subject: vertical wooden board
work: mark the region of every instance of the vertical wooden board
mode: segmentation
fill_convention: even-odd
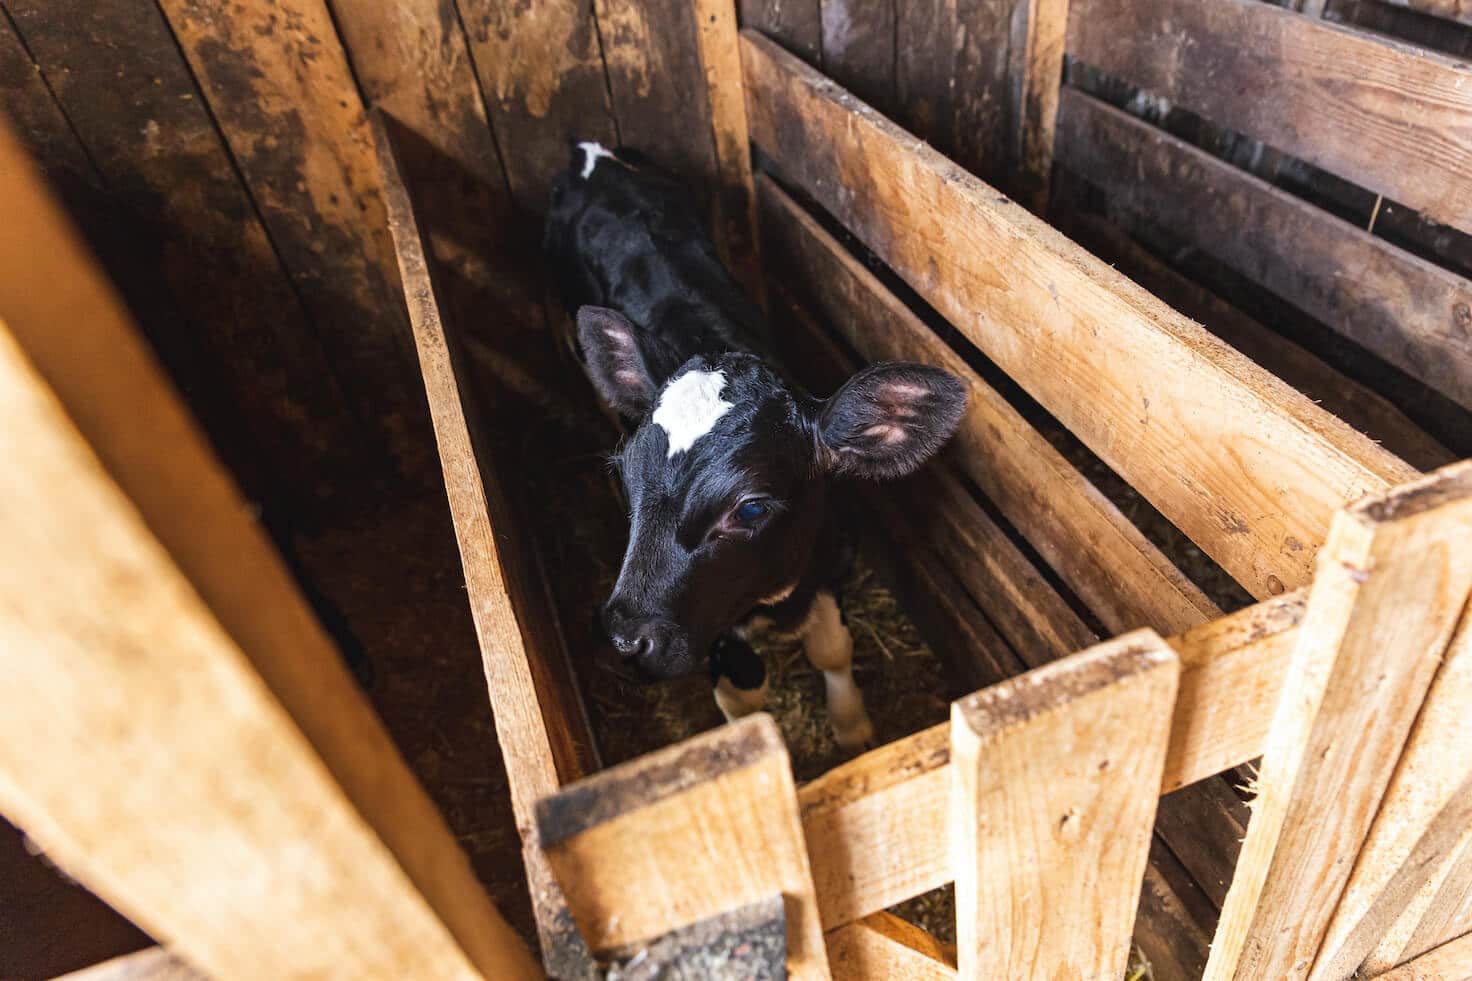
[[[1451,642],[1423,705],[1332,920],[1314,974],[1330,978],[1348,975],[1364,965],[1370,975],[1392,968],[1401,957],[1373,959],[1372,952],[1397,936],[1402,950],[1428,909],[1462,849],[1472,842],[1472,810],[1437,854],[1427,854],[1431,825],[1446,822],[1445,813],[1459,794],[1472,798],[1467,782],[1472,776],[1472,761],[1464,752],[1472,743],[1472,622],[1467,616]],[[1415,869],[1413,889],[1398,881],[1412,863]]]
[[[809,63],[816,66],[821,64],[822,53],[821,0],[738,0],[740,27],[761,31]]]
[[[1154,981],[1198,981],[1206,963],[1211,927],[1198,886],[1156,835],[1150,849],[1150,861],[1144,876],[1134,930],[1134,941],[1151,967],[1149,977]]]
[[[148,325],[163,356],[174,367],[185,363],[203,382],[190,398],[208,412],[210,426],[244,427],[222,442],[233,466],[256,471],[249,479],[258,493],[274,493],[281,474],[293,474],[294,492],[307,493],[320,468],[351,465],[360,458],[362,430],[353,420],[315,331],[231,162],[230,156],[156,5],[145,0],[92,3],[81,0],[15,0],[6,4],[112,197],[144,223],[157,225],[162,249],[156,261],[179,310],[159,310]]]
[[[531,4],[508,0],[458,0],[492,127],[503,150],[510,191],[520,207],[537,215],[545,210],[552,182],[570,165],[572,141],[588,140],[613,146],[619,143],[592,4],[571,0],[550,0]]]
[[[325,0],[281,0],[277,3],[220,5],[208,0],[162,0],[159,4],[191,67],[283,261],[308,306],[362,418],[370,425],[403,475],[421,473],[427,449],[422,438],[423,409],[415,394],[411,352],[364,106]]]
[[[333,795],[346,801],[396,871],[477,965],[494,963],[500,949],[499,918],[432,803],[404,765],[386,731],[360,692],[256,521],[254,512],[236,491],[129,323],[122,307],[11,142],[0,135],[0,180],[6,188],[7,221],[0,224],[0,267],[13,272],[0,278],[0,303],[12,335],[117,487],[179,572],[174,577],[209,611],[211,629],[225,638],[249,674],[248,687],[267,693],[291,731],[313,753],[311,772],[330,777]],[[178,730],[138,730],[140,758],[109,768],[97,763],[96,750],[138,719],[120,693],[94,705],[89,696],[112,690],[93,677],[68,694],[90,711],[122,711],[85,750],[87,777],[46,771],[67,807],[91,808],[76,790],[93,786],[97,772],[121,774],[126,784],[160,746],[208,754],[181,715]],[[160,855],[177,856],[176,882],[157,881],[163,895],[190,899],[204,868],[215,869],[210,835],[230,825],[231,812],[200,817],[201,856],[190,860],[170,837],[168,819],[192,820],[186,801],[171,810],[169,793],[186,793],[181,776],[162,771],[159,801],[167,819],[142,821],[162,837],[136,859],[164,873]],[[188,676],[164,689],[155,677],[141,680],[147,698],[164,698],[165,720],[175,719],[176,702],[195,690]],[[240,805],[247,815],[264,814],[277,777],[267,757],[257,800]],[[305,840],[320,839],[333,810],[312,809],[302,797]],[[110,841],[108,788],[99,786],[100,802],[84,816]],[[204,787],[218,788],[219,759],[250,756],[250,747],[235,746],[210,759]],[[240,899],[269,913],[288,909],[258,895]],[[95,608],[111,616],[130,602],[100,597]],[[68,283],[67,290],[34,290],[36,282]],[[231,915],[213,919],[217,929],[236,930]],[[237,872],[249,884],[269,889],[246,868]],[[130,782],[117,796],[150,792]],[[207,720],[223,710],[211,704],[200,709]],[[184,911],[189,916],[208,914],[206,903]],[[4,651],[28,649],[7,642]],[[147,575],[124,582],[149,583]],[[61,711],[51,721],[71,719]]]
[[[1399,968],[1377,976],[1380,981],[1472,981],[1472,933],[1436,948]]]
[[[1068,53],[1206,117],[1462,230],[1472,231],[1472,134],[1465,123],[1472,108],[1472,66],[1451,58],[1249,0],[1205,4],[1179,0],[1074,0],[1069,16]]]
[[[956,874],[958,960],[961,977],[1111,978],[1123,976],[1130,947],[1130,930],[1146,866],[1179,669],[1177,656],[1152,632],[1140,630],[952,703],[951,845]]]
[[[969,392],[967,413],[954,439],[957,463],[1110,630],[1123,632],[1143,625],[1165,632],[1180,632],[1214,617],[1219,611],[1140,531],[1003,398],[769,178],[758,181],[769,267],[807,286],[801,298],[811,303],[859,354],[870,361],[914,360],[946,368],[964,381]]]
[[[757,231],[751,155],[734,4],[728,0],[696,0],[693,4],[701,64],[705,77],[719,184],[716,193],[715,222],[716,240],[722,258],[742,286],[765,307],[765,280],[762,272]]]
[[[1038,215],[1045,214],[1054,156],[1055,133],[1063,71],[1064,45],[1068,22],[1069,0],[1019,0],[1019,10],[1014,20],[1012,36],[1010,92],[1012,99],[1014,125],[1012,158],[1016,172],[1016,195]]]
[[[708,197],[719,184],[709,99],[699,97],[705,92],[705,77],[700,58],[695,19],[696,4],[688,0],[595,0],[599,30],[620,143],[645,153],[658,164],[683,178],[702,197]]]
[[[963,35],[957,21],[957,0],[910,0],[895,5],[895,118],[910,131],[945,152],[951,152],[955,137],[954,114],[956,56]]]
[[[39,69],[14,29],[8,14],[0,8],[0,109],[8,117],[15,133],[43,168],[49,172],[59,168],[73,173],[95,184],[102,181]]]
[[[743,50],[752,136],[787,177],[815,197],[996,363],[1255,596],[1278,595],[1309,580],[1314,549],[1322,540],[1335,507],[1413,475],[1414,471],[1018,207],[895,127],[760,36],[746,34]]]
[[[820,11],[824,73],[882,112],[893,115],[895,101],[898,0],[821,0]]]
[[[1322,552],[1292,662],[1264,749],[1254,813],[1213,946],[1207,978],[1307,977],[1351,872],[1350,855],[1359,854],[1439,662],[1463,614],[1472,585],[1472,553],[1465,544],[1472,527],[1472,463],[1456,464],[1341,511]]]
[[[1407,957],[1417,958],[1437,947],[1472,931],[1472,844],[1467,844],[1455,859],[1434,899],[1423,915],[1408,943],[1397,955],[1403,959]]]
[[[828,978],[828,965],[787,752],[772,717],[762,712],[574,783],[536,805],[539,839],[582,934],[596,953],[649,941],[676,928],[782,893],[787,911],[788,972],[795,978]]]
[[[1058,153],[1060,160],[1125,205],[1179,235],[1339,333],[1463,405],[1472,407],[1472,282],[1401,249],[1117,109],[1070,89],[1064,94]],[[1232,235],[1219,234],[1223,227],[1235,229]]]

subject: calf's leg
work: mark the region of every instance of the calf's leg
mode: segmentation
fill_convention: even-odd
[[[767,695],[767,681],[764,663],[746,641],[734,633],[729,633],[719,638],[713,647],[711,661],[715,701],[728,722],[762,709]]]
[[[805,654],[813,666],[823,672],[831,726],[840,748],[851,751],[859,749],[873,742],[873,727],[864,706],[862,694],[853,680],[851,667],[853,644],[851,635],[843,620],[832,592],[820,591],[816,596],[801,630]]]

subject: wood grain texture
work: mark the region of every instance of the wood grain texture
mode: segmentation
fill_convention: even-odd
[[[1367,975],[1379,974],[1418,952],[1404,950],[1455,864],[1457,856],[1472,840],[1472,764],[1463,751],[1472,741],[1472,625],[1465,617],[1446,653],[1421,709],[1333,918],[1314,969],[1314,977],[1343,977],[1363,967]],[[1433,830],[1451,820],[1452,829],[1437,836]]]
[[[1232,346],[1420,470],[1432,469],[1454,461],[1454,454],[1415,423],[1389,399],[1337,371],[1325,361],[1169,267],[1131,239],[1124,230],[1093,214],[1053,215],[1067,233],[1179,311],[1195,319]],[[1297,254],[1302,255],[1306,247],[1300,239]]]
[[[1206,962],[1214,913],[1196,883],[1170,852],[1157,834],[1151,845],[1150,860],[1144,875],[1134,933],[1135,943],[1150,964],[1153,981],[1198,981]]]
[[[775,723],[766,713],[758,713],[579,781],[538,803],[536,816],[539,838],[580,930],[595,953],[646,942],[677,928],[781,893],[787,910],[788,973],[796,979],[830,977],[787,752]]]
[[[786,273],[788,282],[808,284],[800,298],[818,310],[856,351],[870,361],[908,358],[945,368],[964,381],[968,391],[968,411],[954,440],[956,462],[1110,630],[1122,631],[1145,625],[1164,632],[1178,632],[1208,620],[1220,612],[1123,514],[990,386],[770,179],[761,177],[758,186],[769,268]]]
[[[1472,977],[1472,933],[1445,944],[1398,968],[1376,976],[1381,981],[1469,981]]]
[[[109,960],[85,969],[66,974],[55,981],[208,981],[207,977],[175,955],[161,947],[151,947],[141,951]]]
[[[1348,857],[1360,852],[1437,667],[1462,617],[1472,585],[1472,554],[1464,546],[1472,525],[1472,463],[1464,461],[1341,511],[1323,549],[1293,658],[1266,743],[1253,817],[1213,946],[1207,978],[1307,977],[1352,870]]]
[[[1463,405],[1472,407],[1472,282],[1416,256],[1118,110],[1072,89],[1065,92],[1058,153],[1060,161],[1107,191],[1112,198],[1172,231],[1339,333]]]
[[[254,495],[291,494],[310,501],[325,470],[359,465],[366,430],[354,420],[314,323],[300,300],[158,7],[147,0],[119,0],[113,3],[16,1],[6,4],[106,188],[108,198],[137,223],[130,236],[155,265],[173,303],[143,310],[150,338],[175,375],[199,380],[187,394],[229,463]]]
[[[828,209],[1057,418],[1255,596],[1273,596],[1305,583],[1335,507],[1413,475],[1411,469],[1045,225],[875,114],[768,41],[747,33],[743,50],[752,136],[787,175]]]
[[[1419,956],[1472,931],[1472,845],[1466,845],[1454,861],[1439,891],[1426,911],[1401,956]]]
[[[240,498],[130,326],[121,308],[8,138],[0,138],[0,177],[6,188],[8,221],[0,228],[0,306],[6,313],[3,353],[8,471],[3,537],[25,561],[1,564],[5,669],[15,683],[4,708],[0,792],[6,810],[63,867],[212,975],[265,973],[287,977],[342,970],[367,977],[418,974],[464,978],[497,965],[518,977],[535,974],[524,949],[493,908],[432,804],[414,780]],[[68,290],[35,290],[35,282],[68,283]],[[37,732],[47,733],[47,754],[34,751]],[[230,780],[219,780],[221,760],[230,760]]]
[[[1464,231],[1472,231],[1472,130],[1465,124],[1472,109],[1472,67],[1440,55],[1245,0],[1202,5],[1181,0],[1079,0],[1071,5],[1067,53],[1193,111]]]
[[[952,703],[951,846],[955,868],[959,975],[965,977],[1111,978],[1123,976],[1129,955],[1131,926],[1146,865],[1179,668],[1177,657],[1154,633],[1140,630]]]
[[[101,184],[100,177],[36,63],[15,30],[8,14],[0,9],[0,110],[7,116],[15,134],[41,166],[49,172],[58,169],[67,170],[95,184]]]
[[[891,914],[879,912],[849,924],[826,935],[829,960],[836,976],[843,978],[884,978],[896,981],[950,981],[957,977],[954,950],[949,950],[925,931]]]
[[[459,0],[459,5],[492,126],[501,147],[515,147],[505,161],[510,190],[521,208],[538,215],[545,210],[551,185],[569,165],[573,140],[598,141],[613,147],[619,142],[592,5],[569,0],[525,4],[507,0]]]
[[[554,645],[555,632],[545,629],[555,614],[535,577],[529,542],[517,539],[506,494],[490,468],[486,442],[476,439],[478,422],[460,348],[441,316],[434,274],[414,206],[400,170],[396,123],[376,113],[373,126],[384,171],[386,201],[436,439],[499,742],[510,788],[512,807],[523,835],[523,848],[545,963],[555,973],[564,957],[578,958],[575,943],[570,954],[564,926],[565,907],[532,832],[533,803],[565,782],[581,778],[597,760],[575,681]]]
[[[1015,163],[1015,194],[1037,214],[1046,214],[1054,154],[1055,133],[1063,74],[1064,48],[1069,16],[1069,0],[1027,0],[1019,4],[1011,35],[1011,75],[1009,88],[1013,103],[1012,159]]]
[[[894,0],[820,0],[823,69],[826,74],[882,112],[893,116],[895,101],[898,3]]]
[[[822,0],[738,0],[740,27],[761,31],[814,66],[821,64],[822,29],[820,8]]]
[[[166,0],[158,4],[194,74],[286,267],[313,316],[330,355],[339,362],[359,417],[371,428],[403,475],[415,474],[425,458],[423,409],[415,397],[412,348],[403,312],[365,108],[325,0],[281,0],[277,3],[220,5],[209,0]]]

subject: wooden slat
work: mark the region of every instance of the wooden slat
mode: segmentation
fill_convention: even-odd
[[[1179,0],[1075,0],[1070,13],[1067,53],[1202,115],[1464,231],[1472,231],[1472,133],[1465,124],[1472,107],[1472,67],[1449,58],[1247,0],[1202,4]]]
[[[575,680],[552,669],[559,653],[544,646],[551,634],[538,631],[535,618],[552,617],[543,592],[533,586],[525,543],[496,530],[512,526],[506,496],[495,477],[480,466],[485,443],[474,439],[477,422],[458,347],[441,317],[435,279],[414,207],[400,169],[393,121],[376,114],[373,126],[383,167],[387,207],[418,351],[477,637],[481,649],[495,724],[518,826],[523,830],[523,848],[545,963],[554,975],[565,958],[578,959],[577,944],[558,920],[566,910],[531,831],[535,800],[584,775],[588,753],[579,749],[592,740],[579,705]],[[517,611],[528,621],[524,631]]]
[[[1263,751],[1264,761],[1251,823],[1213,947],[1207,978],[1307,977],[1351,872],[1346,856],[1359,853],[1440,659],[1460,620],[1472,586],[1472,552],[1465,545],[1472,528],[1472,461],[1456,464],[1340,512],[1321,556],[1294,655]]]
[[[817,65],[821,63],[821,0],[738,0],[740,27],[761,31],[812,64]]]
[[[1165,846],[1157,833],[1151,848],[1150,861],[1143,880],[1134,933],[1135,942],[1151,967],[1150,977],[1155,981],[1198,981],[1207,959],[1214,910],[1210,909],[1196,883]]]
[[[771,180],[763,176],[757,183],[770,269],[788,271],[791,282],[809,284],[803,296],[867,360],[909,359],[933,364],[953,372],[968,385],[968,410],[954,440],[957,463],[1111,631],[1121,632],[1144,625],[1173,634],[1215,617],[1219,611],[1127,518],[991,387]]]
[[[582,934],[595,952],[631,947],[693,922],[782,893],[787,907],[788,972],[795,978],[827,978],[829,973],[788,756],[775,722],[766,713],[759,713],[574,783],[537,803],[536,822],[541,843]]]
[[[716,216],[716,239],[723,260],[748,293],[765,307],[765,279],[762,273],[757,232],[751,155],[740,60],[739,39],[735,6],[730,0],[693,0],[701,66],[704,70],[718,177]]]
[[[135,953],[115,958],[88,968],[66,974],[55,981],[208,981],[207,977],[173,954],[161,947],[151,947]]]
[[[212,975],[346,973],[368,977],[536,974],[523,946],[496,913],[434,807],[411,775],[258,527],[98,274],[8,138],[0,137],[0,180],[6,188],[7,221],[0,225],[0,303],[8,322],[2,341],[7,469],[0,521],[12,560],[0,565],[1,656],[12,684],[0,715],[0,802],[63,868]],[[37,290],[35,283],[67,284],[65,289]]]
[[[1422,918],[1405,949],[1399,953],[1401,957],[1418,957],[1443,944],[1472,931],[1472,845],[1466,845],[1455,861],[1440,889]]]
[[[957,976],[954,951],[944,949],[935,938],[919,928],[888,913],[879,912],[849,924],[826,935],[828,956],[835,975],[841,978],[866,979],[892,979],[896,981],[953,981]]]
[[[1146,865],[1179,668],[1177,657],[1156,634],[1140,630],[952,703],[952,766],[951,846],[955,864],[959,975],[965,977],[1122,977],[1128,960],[1130,931]]]
[[[813,195],[959,329],[1255,596],[1275,595],[1307,582],[1334,508],[1414,475],[1414,471],[1010,202],[875,114],[762,37],[746,34],[743,52],[752,136],[786,174]]]
[[[897,0],[820,0],[820,13],[822,32],[822,66],[826,74],[882,112],[892,115],[895,97],[896,61]]]
[[[927,729],[856,758],[802,787],[798,796],[825,928],[830,929],[952,881],[952,865],[945,845],[949,750],[946,726]],[[1296,593],[1259,604],[1168,640],[1181,659],[1181,674],[1160,792],[1164,794],[1259,756],[1303,615],[1304,594]]]
[[[1381,981],[1472,981],[1472,933],[1449,942],[1396,969],[1376,976]]]
[[[1323,323],[1461,404],[1472,407],[1472,283],[1225,163],[1125,113],[1071,89],[1065,93],[1059,127],[1059,161],[1106,190],[1115,199],[1202,249]]]
[[[1394,966],[1454,865],[1457,856],[1472,840],[1472,761],[1464,751],[1472,742],[1472,623],[1465,619],[1448,650],[1425,700],[1332,921],[1314,973],[1322,977],[1348,976],[1368,960],[1366,974],[1378,973]],[[1453,820],[1452,834],[1433,841],[1432,826],[1445,824],[1458,796],[1465,797],[1462,820]],[[1392,957],[1370,958],[1372,952],[1398,936],[1399,946]],[[1409,866],[1412,881],[1403,881]]]
[[[49,171],[58,168],[68,170],[96,184],[101,184],[101,179],[40,71],[8,17],[0,12],[0,109],[8,117],[14,132],[42,167]]]
[[[1055,132],[1063,74],[1064,46],[1069,17],[1069,0],[1027,0],[1020,7],[1011,32],[1011,93],[1014,124],[1012,155],[1016,169],[1016,196],[1037,214],[1045,215],[1054,155]]]
[[[421,403],[411,395],[417,386],[373,151],[361,97],[325,0],[280,0],[276,3],[220,5],[199,0],[163,0],[159,4],[270,233],[272,241],[351,390],[359,416],[367,422],[403,475],[414,474],[426,460]]]
[[[1415,423],[1388,398],[1338,372],[1325,361],[1174,270],[1146,250],[1119,227],[1098,216],[1079,212],[1053,216],[1067,233],[1179,311],[1192,317],[1244,354],[1419,469],[1433,469],[1455,460],[1454,455]],[[1300,240],[1297,255],[1302,255],[1307,246]],[[1170,227],[1178,232],[1183,226],[1173,221]]]

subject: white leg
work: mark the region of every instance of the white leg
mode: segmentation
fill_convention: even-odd
[[[873,741],[873,728],[865,710],[862,695],[852,677],[851,667],[853,644],[849,630],[843,623],[836,601],[831,593],[824,591],[817,594],[802,629],[804,649],[809,661],[824,674],[830,720],[837,743],[845,750],[857,750]]]
[[[739,689],[726,677],[722,676],[715,687],[714,696],[718,706],[728,722],[763,709],[768,689],[766,677],[757,689]]]

